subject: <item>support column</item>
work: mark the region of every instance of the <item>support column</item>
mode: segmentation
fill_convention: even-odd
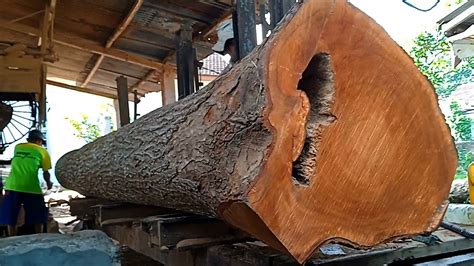
[[[118,117],[120,118],[120,124],[118,120],[117,122],[117,126],[124,126],[130,123],[130,118],[128,102],[128,89],[127,80],[125,77],[121,76],[116,79],[117,84],[118,102],[118,109],[119,113]]]
[[[288,12],[293,6],[295,4],[295,0],[269,0],[270,18],[270,23],[271,29],[274,29],[276,26],[281,20]]]
[[[234,0],[233,24],[234,34],[234,38],[237,44],[238,55],[238,59],[242,59],[252,51],[255,47],[257,43],[256,38],[256,17],[255,13],[256,9],[255,0]]]
[[[176,37],[177,41],[177,49],[176,53],[177,65],[178,95],[179,100],[191,94],[195,91],[194,88],[194,63],[192,43],[192,28],[190,24],[186,23],[186,24],[181,25],[181,28]]]
[[[163,106],[169,105],[170,104],[176,102],[175,81],[174,74],[173,72],[168,70],[164,70],[163,73],[161,80],[162,105]]]
[[[134,95],[134,121],[137,120],[138,116],[139,116],[138,111],[138,104],[140,101],[139,97],[138,99],[138,94],[137,90],[135,90],[133,91]]]

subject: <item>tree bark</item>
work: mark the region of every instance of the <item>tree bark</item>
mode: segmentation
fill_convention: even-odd
[[[449,130],[439,109],[433,88],[407,55],[376,23],[344,0],[325,1],[307,0],[295,7],[267,40],[228,72],[203,89],[181,101],[157,110],[118,130],[62,157],[56,167],[56,174],[62,185],[86,195],[143,204],[157,205],[221,218],[303,262],[322,244],[328,241],[340,241],[362,246],[371,246],[395,237],[433,231],[444,214],[448,194],[457,163],[455,148]]]

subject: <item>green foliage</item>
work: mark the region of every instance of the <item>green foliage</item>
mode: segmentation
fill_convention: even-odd
[[[454,136],[457,141],[468,141],[472,140],[471,126],[472,120],[463,113],[458,103],[454,101],[450,103],[450,107],[452,114],[449,118],[452,124],[455,131],[455,136]]]
[[[474,157],[472,152],[470,150],[460,147],[458,147],[458,167],[456,172],[455,179],[463,179],[467,177],[467,170],[470,163],[473,162]]]
[[[453,57],[450,45],[446,40],[446,38],[439,30],[434,33],[424,32],[418,35],[414,41],[414,45],[410,53],[413,58],[415,63],[420,70],[432,83],[439,98],[444,99],[448,98],[460,85],[474,82],[474,58],[469,58],[464,60],[453,69]],[[471,124],[472,120],[464,114],[457,102],[451,102],[450,107],[452,114],[449,119],[456,141],[468,141],[472,140]],[[458,152],[459,164],[456,173],[455,178],[466,178],[468,165],[473,161],[473,153],[469,150],[458,146]],[[458,4],[463,1],[456,0],[454,4]]]
[[[445,4],[447,7],[451,7],[459,5],[467,1],[468,0],[447,0]]]
[[[446,38],[440,31],[434,32],[436,33],[424,32],[417,36],[414,41],[414,45],[409,54],[413,57],[415,63],[420,70],[432,83],[435,88],[436,92],[440,98],[447,98],[460,85],[474,81],[473,77],[474,73],[474,58],[470,58],[462,62],[453,69],[453,58],[450,45],[446,40]]]
[[[101,136],[101,132],[99,126],[95,124],[90,123],[89,121],[89,117],[85,114],[81,114],[81,120],[76,120],[68,118],[65,119],[69,121],[69,122],[76,132],[73,134],[78,138],[83,140],[87,143],[89,143],[95,140]]]

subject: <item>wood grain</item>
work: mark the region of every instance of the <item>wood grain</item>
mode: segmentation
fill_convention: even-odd
[[[63,185],[87,195],[137,203],[168,207],[210,216],[216,216],[264,241],[273,247],[290,254],[300,263],[306,261],[319,245],[329,241],[344,242],[359,246],[371,246],[397,237],[433,231],[444,213],[449,189],[457,164],[456,151],[432,86],[417,69],[407,54],[370,18],[343,0],[308,0],[298,4],[275,30],[270,38],[225,74],[191,96],[146,115],[129,125],[61,158],[56,167],[56,175]]]

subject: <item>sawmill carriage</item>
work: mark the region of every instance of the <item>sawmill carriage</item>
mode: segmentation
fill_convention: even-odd
[[[61,183],[89,197],[70,202],[73,214],[138,252],[165,264],[223,265],[247,259],[250,265],[273,265],[306,261],[319,250],[323,257],[332,251],[318,249],[327,242],[350,244],[354,250],[338,247],[336,256],[351,255],[346,258],[315,259],[315,263],[344,263],[356,259],[389,263],[399,260],[432,260],[473,249],[471,241],[458,227],[456,236],[443,231],[437,234],[447,245],[431,250],[433,238],[421,239],[422,245],[410,240],[407,246],[396,245],[364,255],[359,246],[373,246],[391,239],[433,232],[437,228],[446,208],[446,198],[457,160],[453,143],[440,111],[431,85],[418,71],[411,60],[376,23],[345,1],[287,0],[253,1],[184,1],[121,0],[117,1],[42,1],[22,0],[14,3],[4,1],[7,18],[0,18],[0,29],[8,46],[2,55],[4,59],[11,55],[31,56],[39,61],[39,88],[25,91],[31,102],[34,126],[39,126],[45,119],[45,88],[47,84],[115,99],[120,129],[63,157],[58,163],[56,173]],[[231,17],[238,61],[232,69],[201,90],[199,79],[200,60],[210,54],[219,24]],[[163,107],[130,124],[129,100],[137,105],[143,94],[161,91]],[[256,24],[261,24],[263,39],[271,33],[261,46],[256,46]],[[22,68],[8,64],[7,69],[13,71]],[[433,186],[424,186],[428,178]],[[343,180],[336,187],[334,179]],[[396,248],[398,253],[387,253]]]

